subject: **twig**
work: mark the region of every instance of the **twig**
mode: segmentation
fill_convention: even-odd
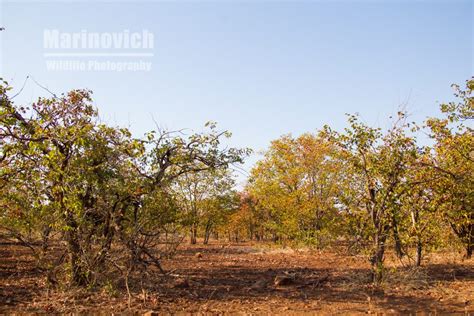
[[[12,100],[22,92],[25,87],[27,82],[29,78],[29,75],[27,75],[21,88],[20,89],[15,95],[10,98],[10,100]]]

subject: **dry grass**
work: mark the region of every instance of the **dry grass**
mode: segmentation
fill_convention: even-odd
[[[323,251],[280,249],[247,243],[233,244],[220,244],[215,242],[210,245],[181,246],[174,257],[163,262],[164,269],[173,273],[163,276],[154,270],[144,278],[133,277],[130,281],[131,298],[129,307],[123,279],[117,279],[102,287],[90,290],[78,289],[61,290],[49,288],[43,277],[34,269],[32,259],[25,250],[14,245],[2,245],[0,256],[0,312],[33,312],[38,313],[103,312],[107,313],[130,312],[139,314],[151,310],[163,313],[179,312],[192,313],[225,313],[266,314],[313,313],[317,312],[334,313],[421,313],[473,312],[474,282],[474,261],[453,260],[456,255],[436,254],[429,257],[422,268],[407,267],[389,255],[387,259],[386,277],[381,286],[375,287],[369,283],[370,268],[365,256],[349,256],[340,251],[331,250]],[[295,281],[286,286],[274,285],[274,278],[279,275],[295,275]]]

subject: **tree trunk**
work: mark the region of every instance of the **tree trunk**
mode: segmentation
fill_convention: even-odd
[[[416,249],[416,265],[417,267],[421,266],[422,256],[422,244],[420,238],[418,238]]]
[[[60,192],[57,199],[60,203],[61,207],[64,211],[65,218],[64,218],[67,229],[65,233],[65,239],[67,243],[68,258],[69,262],[69,267],[71,271],[70,275],[69,284],[74,285],[82,286],[87,284],[86,274],[81,264],[81,258],[80,258],[82,251],[78,234],[78,224],[74,217],[74,213],[67,209],[64,202],[64,197],[63,192]]]
[[[254,225],[252,224],[250,224],[249,227],[249,238],[250,240],[254,240],[256,234]]]
[[[274,243],[277,243],[278,239],[278,237],[276,233],[272,233],[272,239]]]
[[[194,222],[191,226],[190,237],[190,243],[194,245],[195,244],[197,243],[197,226]]]
[[[398,230],[398,226],[395,219],[394,218],[392,223],[393,231],[393,235],[395,243],[395,249],[397,257],[401,259],[405,255],[402,248],[402,243],[399,234]]]
[[[206,223],[204,239],[203,243],[207,245],[209,241],[209,239],[211,232],[212,224],[210,220]]]
[[[467,230],[468,234],[466,246],[466,259],[470,259],[472,256],[473,249],[474,245],[474,223],[473,225],[471,220],[471,224],[469,224]],[[472,220],[472,216],[471,219]]]
[[[41,235],[41,254],[43,257],[46,253],[48,249],[49,243],[49,238],[51,231],[51,227],[48,225],[46,225],[43,229]]]
[[[469,224],[461,225],[458,228],[454,222],[450,222],[450,224],[454,232],[457,236],[465,245],[466,252],[465,257],[466,259],[470,259],[472,256],[473,249],[474,245],[474,224]]]
[[[471,259],[472,257],[473,249],[473,245],[472,243],[468,243],[466,246],[466,259]]]
[[[371,258],[372,272],[372,279],[374,283],[378,283],[382,280],[383,274],[383,264],[386,238],[387,238],[388,227],[385,227],[384,232],[376,232],[376,235],[374,237],[374,252]]]
[[[67,221],[69,228],[66,232],[65,235],[68,246],[69,264],[71,270],[70,281],[70,285],[77,285],[82,286],[87,284],[86,274],[81,264],[80,255],[82,251],[77,233],[77,226],[73,218],[72,219],[72,214],[68,214]]]

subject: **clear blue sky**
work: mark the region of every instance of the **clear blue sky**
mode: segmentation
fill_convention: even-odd
[[[75,88],[89,88],[94,91],[95,101],[103,119],[109,123],[129,126],[137,136],[154,127],[153,118],[162,126],[172,129],[185,128],[200,130],[207,120],[217,121],[222,129],[231,130],[234,135],[230,145],[248,146],[258,151],[267,147],[270,141],[286,133],[298,134],[315,130],[327,123],[340,130],[345,124],[345,113],[359,112],[367,123],[383,126],[387,125],[387,117],[406,101],[414,119],[420,120],[437,112],[437,102],[452,99],[451,83],[462,83],[473,74],[473,1],[463,1],[183,1],[61,2],[14,2],[0,0],[1,23],[7,30],[0,33],[0,74],[19,90],[27,74],[56,93]],[[83,30],[98,32],[140,31],[145,28],[155,34],[154,56],[145,59],[152,62],[152,70],[148,72],[47,72],[43,43],[44,29],[58,29],[64,32],[77,32]],[[17,101],[30,102],[46,91],[29,82]],[[246,167],[256,160],[254,156]]]

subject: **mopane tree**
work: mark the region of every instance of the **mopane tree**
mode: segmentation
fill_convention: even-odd
[[[437,194],[433,187],[440,179],[440,175],[431,168],[426,168],[424,165],[432,160],[431,152],[431,147],[420,148],[416,159],[411,165],[406,175],[406,179],[403,190],[405,191],[401,198],[401,209],[399,226],[401,239],[406,249],[413,248],[415,251],[414,264],[420,267],[424,253],[443,244],[443,230],[446,230],[439,208]]]
[[[335,198],[340,187],[338,182],[342,179],[338,161],[333,159],[335,147],[330,143],[317,135],[305,134],[295,139],[290,136],[284,136],[277,140],[273,141],[265,156],[251,171],[251,176],[247,190],[255,200],[255,207],[261,209],[265,214],[266,229],[276,237],[281,236],[309,243],[321,245],[334,234],[334,224],[337,217],[337,209],[335,205]]]
[[[373,282],[379,282],[382,277],[384,256],[388,239],[392,233],[398,250],[400,250],[399,229],[401,198],[405,194],[406,174],[416,156],[417,150],[414,139],[406,134],[405,113],[399,113],[399,118],[392,128],[383,134],[381,129],[370,127],[360,121],[358,117],[354,115],[349,116],[350,126],[342,133],[333,132],[326,126],[326,134],[330,140],[339,146],[343,158],[346,162],[344,171],[346,178],[350,179],[347,184],[345,191],[339,200],[345,212],[351,214],[358,214],[357,219],[366,223],[362,226],[366,230],[361,237],[368,237],[371,244],[370,251],[370,261],[372,265]]]
[[[467,81],[465,90],[454,84],[455,96],[461,101],[441,104],[441,111],[445,114],[445,118],[431,118],[426,122],[431,131],[431,136],[435,142],[431,162],[424,162],[423,166],[431,169],[437,173],[438,181],[434,182],[432,187],[436,194],[436,198],[445,217],[449,223],[454,233],[465,247],[465,256],[469,259],[472,255],[474,244],[474,132],[472,126],[474,115],[474,78]]]
[[[151,264],[160,268],[160,254],[155,252],[162,239],[164,227],[175,220],[176,207],[170,189],[175,180],[184,175],[222,168],[234,163],[240,163],[248,151],[234,148],[222,149],[219,141],[229,133],[216,131],[215,126],[211,124],[209,133],[186,135],[162,131],[148,133],[146,139],[134,139],[128,130],[108,126],[99,122],[97,112],[92,105],[91,92],[84,90],[75,90],[59,97],[41,98],[29,108],[17,105],[8,96],[9,86],[5,81],[0,86],[0,183],[2,190],[0,194],[2,230],[8,238],[15,238],[35,251],[33,239],[43,239],[42,249],[46,251],[49,236],[54,235],[55,239],[65,244],[64,254],[51,261],[49,265],[59,269],[71,284],[79,285],[92,284],[110,276],[113,271],[122,273],[127,276],[134,271],[144,271]],[[51,282],[55,282],[58,269],[49,269]]]
[[[202,227],[204,232],[204,243],[207,244],[211,231],[217,225],[221,223],[231,209],[236,207],[235,204],[233,188],[235,183],[229,169],[225,168],[215,169],[198,173],[188,173],[178,178],[173,189],[178,201],[184,226],[189,227],[191,244],[196,244],[197,240],[199,227]]]

